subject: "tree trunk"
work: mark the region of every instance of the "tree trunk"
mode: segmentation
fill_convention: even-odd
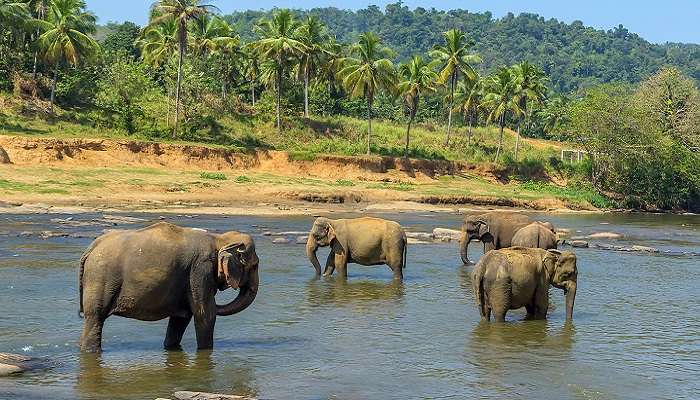
[[[222,99],[225,100],[226,100],[226,87],[225,83],[222,83],[221,87],[222,93]]]
[[[308,62],[304,70],[304,116],[305,118],[309,118],[309,100],[308,96],[309,82],[309,75]]]
[[[406,143],[405,147],[404,158],[408,160],[409,147],[410,133],[411,126],[414,119],[415,113],[415,109],[412,109],[411,112],[409,122],[407,127],[406,136]]]
[[[449,145],[450,136],[451,132],[452,116],[452,112],[454,96],[454,89],[456,77],[456,72],[451,75],[450,82],[450,100],[448,114],[448,123],[446,139],[445,146]]]
[[[56,85],[57,83],[58,67],[58,62],[57,62],[54,69],[54,74],[51,87],[50,102],[50,110],[53,115],[54,108],[55,98]]]
[[[367,99],[367,110],[368,124],[367,145],[367,153],[368,157],[371,153],[370,148],[370,139],[372,131],[372,101],[369,96]]]
[[[282,89],[281,87],[282,77],[282,73],[281,60],[278,60],[279,64],[277,74],[277,82],[276,117],[276,121],[278,132],[281,132],[281,93]]]
[[[170,128],[170,118],[171,96],[171,92],[169,88],[166,89],[167,93],[167,105],[166,120],[166,124],[167,128]]]
[[[517,129],[516,138],[515,149],[514,158],[516,162],[518,159],[519,145],[520,139],[520,135],[521,125],[519,122]]]
[[[471,112],[469,116],[468,131],[468,146],[471,146],[472,132],[473,115]]]
[[[32,77],[34,81],[36,81],[37,75],[38,54],[38,51],[35,51],[34,55],[33,68]]]
[[[500,129],[499,134],[499,141],[495,158],[494,162],[497,162],[499,158],[502,146],[503,140],[504,121],[504,117],[505,113],[501,115],[499,122]]]
[[[179,45],[178,69],[177,82],[176,86],[175,111],[175,120],[172,138],[174,139],[177,137],[178,131],[179,120],[180,106],[180,93],[181,89],[182,69],[182,64],[184,56],[184,47],[181,42]]]
[[[256,102],[255,97],[255,81],[253,80],[251,84],[251,90],[252,102],[252,106],[254,107]]]

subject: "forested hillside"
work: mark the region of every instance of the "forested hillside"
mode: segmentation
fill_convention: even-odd
[[[475,43],[474,49],[484,60],[478,68],[483,72],[490,72],[498,67],[526,60],[542,67],[551,80],[553,88],[561,92],[569,92],[583,86],[588,87],[598,83],[617,82],[637,83],[652,74],[664,65],[673,65],[700,83],[700,45],[671,43],[659,45],[651,43],[621,26],[608,31],[593,29],[578,21],[568,24],[552,19],[547,20],[535,14],[508,15],[502,18],[494,18],[490,12],[475,13],[464,10],[445,11],[419,8],[412,10],[398,2],[387,6],[384,12],[375,5],[356,11],[325,8],[294,11],[299,15],[317,15],[337,38],[338,42],[353,43],[363,31],[371,31],[377,34],[385,44],[395,51],[397,61],[407,60],[412,54],[423,54],[441,41],[443,32],[452,28],[462,28]],[[248,40],[255,38],[254,26],[260,19],[271,15],[271,11],[246,11],[227,16],[229,22],[235,23],[243,39]]]

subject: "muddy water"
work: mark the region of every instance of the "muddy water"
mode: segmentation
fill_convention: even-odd
[[[192,324],[185,335],[183,352],[167,352],[161,349],[167,321],[145,322],[113,317],[106,322],[102,356],[80,355],[75,346],[82,324],[77,315],[76,268],[78,257],[92,239],[77,237],[42,239],[35,236],[16,237],[21,232],[60,231],[82,236],[96,235],[104,226],[65,227],[49,220],[57,216],[1,215],[0,220],[0,351],[49,357],[53,368],[0,380],[0,398],[19,399],[47,398],[60,399],[151,399],[183,389],[241,394],[268,398],[323,399],[490,398],[557,399],[700,399],[700,285],[700,257],[618,252],[579,248],[579,287],[573,324],[565,324],[562,292],[551,290],[554,308],[548,321],[522,321],[523,311],[511,312],[505,325],[480,323],[471,290],[470,268],[461,266],[456,244],[411,245],[404,284],[392,284],[389,268],[349,265],[349,280],[312,279],[313,269],[304,256],[303,244],[271,244],[271,237],[257,236],[262,282],[258,298],[250,308],[236,316],[217,319],[214,351],[196,353]],[[639,244],[676,252],[697,251],[700,246],[700,217],[637,215],[623,216],[539,216],[580,234],[601,231],[623,232],[625,238],[612,244]],[[169,219],[173,222],[215,230],[237,229],[250,232],[307,230],[311,218],[200,217]],[[458,227],[459,216],[403,214],[391,216],[413,231],[429,231],[434,227]],[[98,215],[80,215],[74,219],[87,222]],[[469,251],[472,259],[480,257],[477,244]],[[220,294],[220,303],[231,297],[232,293]]]

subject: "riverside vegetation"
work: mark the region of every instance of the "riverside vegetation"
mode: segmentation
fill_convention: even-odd
[[[700,101],[696,45],[652,46],[620,27],[608,32],[543,20],[530,15],[493,20],[489,14],[410,10],[398,3],[388,5],[384,14],[374,6],[356,13],[329,10],[248,12],[225,16],[196,0],[161,0],[152,5],[150,23],[142,28],[130,22],[100,26],[81,0],[0,0],[0,133],[12,135],[149,140],[222,146],[244,151],[257,148],[289,151],[291,159],[311,160],[323,153],[358,156],[366,154],[485,163],[505,171],[513,185],[506,191],[518,197],[525,193],[543,193],[559,198],[574,198],[597,207],[614,207],[698,210],[700,203]],[[524,45],[534,40],[551,43],[551,34],[539,35],[552,23],[563,40],[557,54],[576,48],[582,56],[546,61],[538,46]],[[580,164],[562,163],[557,156],[561,147],[583,149],[588,154]],[[614,56],[591,58],[593,53],[616,54],[624,47],[638,49],[625,57],[634,68],[622,68]],[[28,184],[2,179],[0,190],[7,192]],[[460,190],[453,186],[472,185],[472,180],[456,179],[439,192]],[[225,176],[197,172],[201,179],[225,181]],[[425,36],[403,32],[420,25]],[[410,184],[386,185],[410,191]],[[411,38],[398,45],[397,37]]]

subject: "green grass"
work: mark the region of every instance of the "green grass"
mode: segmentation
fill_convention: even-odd
[[[240,175],[235,178],[235,182],[238,183],[248,183],[252,182],[252,179],[249,177],[245,175]]]
[[[200,178],[204,179],[217,180],[228,180],[227,176],[223,173],[217,172],[203,172],[200,174]]]
[[[344,179],[337,179],[335,183],[335,185],[340,186],[355,186],[355,184],[353,181]]]

